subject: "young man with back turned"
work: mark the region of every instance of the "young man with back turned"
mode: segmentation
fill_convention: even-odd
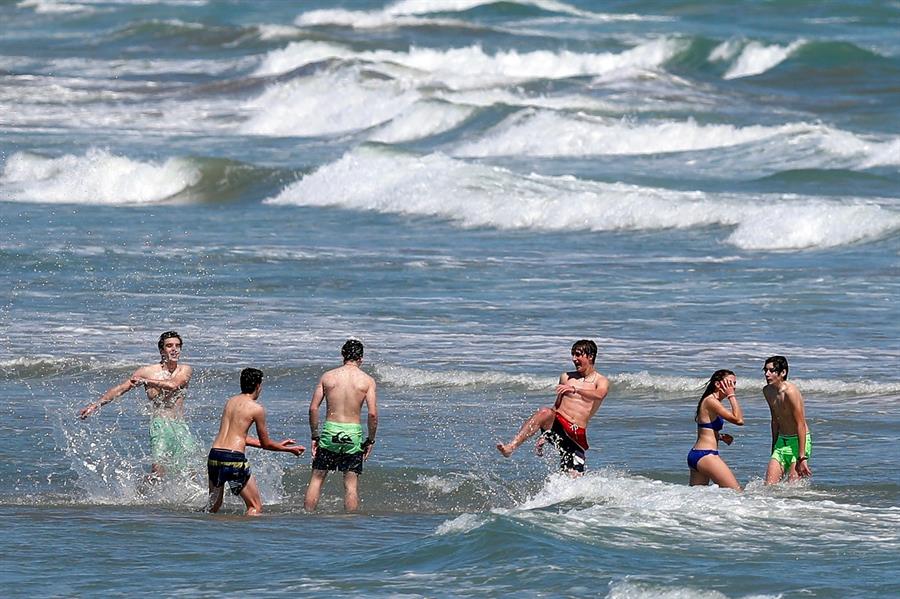
[[[597,351],[597,345],[591,340],[583,339],[573,344],[571,351],[575,371],[562,373],[556,388],[556,401],[553,408],[541,408],[528,419],[508,444],[499,443],[495,446],[504,457],[508,457],[526,440],[541,429],[542,436],[538,443],[539,453],[545,440],[549,441],[559,450],[561,470],[574,477],[582,475],[585,468],[585,452],[588,448],[586,436],[586,427],[608,393],[609,381],[594,368]]]
[[[789,368],[787,360],[784,356],[772,356],[765,361],[763,370],[766,381],[763,392],[771,412],[772,452],[766,474],[766,485],[777,483],[787,474],[790,481],[794,481],[801,477],[808,477],[812,475],[809,463],[811,452],[811,436],[805,417],[804,400],[798,388],[792,383],[787,382]]]
[[[364,348],[360,341],[351,338],[342,346],[343,365],[323,374],[314,390],[309,409],[309,423],[312,437],[313,469],[305,498],[305,509],[312,511],[316,509],[321,493],[321,487],[329,471],[339,470],[344,473],[344,485],[345,493],[344,506],[347,513],[358,509],[358,477],[374,446],[378,420],[376,390],[376,384],[373,378],[361,370]],[[363,402],[366,406],[368,437],[363,441],[360,420]],[[320,435],[318,428],[320,405],[324,398],[326,405],[326,420]]]
[[[299,457],[306,449],[302,446],[296,445],[294,439],[285,439],[279,442],[272,441],[269,437],[266,425],[266,410],[258,401],[262,388],[263,372],[254,368],[246,368],[241,372],[240,381],[241,393],[229,399],[224,407],[219,430],[208,456],[209,499],[206,510],[215,514],[223,503],[224,484],[228,483],[233,494],[240,495],[247,507],[246,515],[256,516],[262,512],[262,502],[256,482],[244,453],[245,446],[257,447],[272,451],[290,452]],[[258,439],[246,435],[255,423]]]

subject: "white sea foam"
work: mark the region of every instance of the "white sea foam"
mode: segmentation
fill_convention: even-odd
[[[449,26],[466,26],[470,23],[459,19],[428,17],[423,15],[458,13],[482,6],[496,4],[498,0],[402,0],[389,4],[382,10],[358,11],[339,9],[324,9],[309,11],[301,14],[295,20],[295,24],[303,26],[334,25],[352,27],[358,29],[432,25]],[[636,14],[622,14],[600,13],[583,10],[569,4],[553,0],[512,0],[513,4],[533,7],[552,13],[597,21],[629,21],[648,20],[654,18]]]
[[[805,45],[807,41],[800,39],[786,46],[772,45],[767,46],[757,41],[745,43],[734,40],[730,40],[721,44],[712,50],[709,56],[710,61],[734,61],[723,76],[724,79],[732,79],[752,76],[764,73],[780,64],[792,54]]]
[[[610,583],[610,592],[606,595],[607,599],[728,599],[728,596],[720,592],[706,588],[701,588],[702,584],[695,587],[685,587],[681,586],[673,587],[664,585],[660,583],[652,583],[623,581]],[[742,596],[742,599],[780,599],[782,595],[753,594]]]
[[[387,143],[395,143],[427,137],[449,130],[463,122],[474,112],[474,108],[439,102],[426,102],[416,103],[409,107],[390,122],[380,127],[369,136],[369,140]]]
[[[94,12],[93,8],[81,2],[67,2],[59,0],[22,0],[16,5],[21,8],[32,8],[37,14],[72,13],[78,12],[87,13]]]
[[[259,97],[247,103],[244,108],[254,115],[240,126],[240,131],[247,134],[280,136],[306,136],[327,135],[369,128],[389,121],[411,107],[419,98],[419,94],[395,81],[361,77],[353,68],[334,73],[322,73],[314,77],[299,79],[271,86]],[[403,125],[399,125],[388,133],[403,134]]]
[[[454,518],[439,525],[435,532],[438,535],[444,535],[458,533],[464,534],[481,527],[490,520],[489,518],[475,514],[463,514]]]
[[[197,183],[201,175],[199,169],[185,160],[172,157],[161,164],[136,161],[111,154],[105,150],[91,149],[84,156],[66,155],[55,159],[24,152],[18,152],[9,157],[0,176],[0,190],[6,199],[23,202],[102,204],[143,204],[163,201]]]
[[[879,238],[900,229],[900,213],[867,201],[831,201],[815,198],[689,192],[580,180],[570,176],[521,175],[502,168],[468,163],[439,154],[412,156],[362,147],[352,151],[285,188],[279,195],[265,201],[270,204],[336,206],[351,209],[447,218],[465,227],[492,227],[500,229],[567,230],[573,229],[600,231],[706,227],[712,225],[735,227],[725,240],[746,250],[788,250],[829,247]],[[757,205],[767,206],[762,214]]]
[[[376,370],[377,376],[384,382],[393,386],[410,388],[425,387],[429,388],[440,387],[505,386],[520,386],[536,390],[552,388],[557,379],[552,377],[541,377],[532,375],[493,371],[482,372],[451,370],[430,371],[400,366],[384,365],[377,365]]]
[[[478,45],[447,49],[413,47],[407,52],[381,50],[357,52],[335,44],[305,41],[294,42],[282,49],[270,52],[261,62],[254,74],[262,76],[287,72],[304,65],[332,58],[362,60],[392,76],[397,76],[396,65],[412,71],[404,73],[407,78],[420,84],[442,84],[453,89],[470,89],[537,79],[559,79],[578,76],[591,76],[633,67],[649,69],[657,68],[684,47],[685,42],[677,39],[660,38],[643,43],[620,53],[580,53],[563,50],[558,52],[541,50],[528,52],[509,50],[487,53]]]
[[[637,122],[599,118],[582,114],[569,115],[548,111],[529,111],[511,116],[488,132],[480,139],[462,144],[454,150],[453,155],[474,157],[513,155],[553,156],[654,154],[665,152],[692,151],[731,146],[784,136],[807,133],[814,127],[801,123],[773,127],[767,126],[700,125],[691,119],[682,122],[668,121]]]
[[[540,491],[511,509],[495,509],[494,514],[524,521],[530,525],[548,529],[580,541],[603,537],[604,543],[626,547],[638,541],[645,543],[650,535],[674,550],[687,549],[698,543],[706,545],[727,542],[734,551],[754,551],[762,541],[769,545],[790,547],[799,542],[827,551],[846,546],[900,547],[900,509],[882,509],[842,502],[805,484],[768,487],[755,480],[741,493],[715,487],[693,487],[668,483],[602,468],[573,481],[564,475],[552,475]]]
[[[445,370],[434,371],[402,366],[378,364],[375,368],[376,375],[383,383],[400,388],[473,387],[507,388],[520,387],[536,391],[552,389],[557,380],[555,376],[542,377],[535,374],[487,371]],[[645,371],[612,374],[608,378],[615,389],[654,392],[680,396],[699,396],[707,381],[706,377],[677,376],[654,374]],[[900,382],[879,382],[862,379],[858,380],[848,380],[791,377],[793,381],[805,395],[853,397],[894,396],[900,393]]]

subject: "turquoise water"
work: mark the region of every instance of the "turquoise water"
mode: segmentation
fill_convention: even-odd
[[[688,597],[878,597],[900,595],[896,558],[900,537],[898,469],[900,210],[899,8],[892,4],[852,2],[737,3],[435,0],[428,2],[0,1],[0,383],[7,434],[0,436],[0,532],[9,544],[0,578],[6,596],[221,595]],[[342,515],[339,480],[329,480],[319,514],[302,512],[309,459],[250,451],[268,516],[248,521],[232,496],[217,517],[197,512],[205,496],[204,454],[195,455],[192,471],[142,495],[140,483],[149,465],[146,405],[132,393],[83,423],[75,411],[155,357],[158,333],[175,328],[185,337],[184,361],[196,367],[185,408],[191,427],[207,448],[242,366],[263,368],[270,432],[308,442],[307,407],[317,377],[339,363],[339,346],[352,334],[366,343],[366,367],[379,382],[380,440],[361,480],[361,514]],[[574,481],[554,475],[554,456],[534,457],[527,446],[506,461],[492,448],[537,407],[548,404],[572,342],[586,336],[599,342],[598,366],[613,388],[591,424],[587,477]],[[747,423],[722,453],[747,491],[687,487],[686,454],[694,440],[693,412],[705,378],[718,367],[734,369]],[[811,482],[763,488],[770,436],[761,365],[772,353],[787,355],[814,435]]]

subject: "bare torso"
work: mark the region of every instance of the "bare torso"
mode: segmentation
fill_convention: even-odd
[[[174,419],[184,419],[184,402],[186,395],[187,382],[182,387],[169,391],[145,385],[145,388],[153,416]],[[139,369],[135,375],[145,379],[167,381],[183,375],[191,368],[186,365],[178,365],[172,372],[162,364],[153,364]]]
[[[779,386],[771,385],[766,385],[763,389],[764,396],[770,408],[773,418],[777,422],[778,434],[783,435],[798,435],[797,420],[795,416],[796,406],[791,404],[790,396],[799,397],[799,393],[794,385],[788,382],[784,382]]]
[[[347,364],[326,372],[321,378],[326,404],[326,420],[334,422],[347,423],[359,423],[362,404],[365,400],[367,394],[374,384],[374,379],[359,368],[351,364]]]
[[[257,414],[263,408],[246,394],[242,394],[228,399],[224,408],[219,431],[211,447],[241,452],[245,450],[247,434]]]
[[[600,405],[602,400],[592,400],[579,393],[566,393],[560,397],[556,406],[556,410],[571,422],[586,429],[590,419],[596,412]],[[608,387],[608,379],[595,370],[584,376],[576,371],[564,373],[560,378],[560,383],[570,385],[577,389],[588,389],[595,390]]]

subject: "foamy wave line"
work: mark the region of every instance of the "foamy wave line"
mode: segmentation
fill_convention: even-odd
[[[754,143],[789,145],[808,148],[819,165],[867,168],[900,163],[900,141],[896,138],[868,138],[823,125],[803,122],[789,123],[778,126],[752,126],[740,127],[724,124],[698,124],[692,118],[682,122],[664,121],[633,122],[600,118],[582,114],[570,115],[554,111],[531,109],[512,115],[486,133],[483,138],[459,145],[453,152],[454,156],[477,157],[530,155],[535,156],[634,155],[697,151],[731,147]]]
[[[201,171],[187,160],[172,157],[161,164],[141,162],[113,155],[104,150],[92,149],[83,156],[66,155],[58,158],[50,158],[25,152],[18,152],[9,157],[0,176],[0,188],[7,199],[22,202],[101,204],[145,204],[163,201],[196,184],[201,178]]]
[[[557,380],[553,378],[546,378],[522,374],[513,374],[501,372],[480,372],[453,370],[430,371],[399,366],[376,366],[376,373],[380,380],[388,384],[409,388],[436,387],[476,387],[483,386],[494,387],[511,386],[524,387],[528,389],[550,389]]]
[[[780,64],[807,43],[801,39],[786,46],[772,45],[765,45],[756,41],[747,42],[734,40],[730,40],[714,48],[708,57],[710,61],[734,61],[723,76],[724,79],[732,79],[752,76],[764,73]]]
[[[389,5],[382,10],[372,11],[354,11],[342,9],[324,9],[309,11],[301,14],[294,20],[295,24],[303,26],[335,25],[352,27],[357,29],[428,25],[465,26],[470,23],[459,19],[426,18],[421,15],[464,12],[482,6],[498,4],[498,0],[400,0]],[[646,20],[651,18],[635,14],[603,14],[579,9],[569,4],[552,0],[511,0],[512,4],[533,7],[552,13],[599,21],[629,21]]]
[[[761,195],[722,195],[585,181],[569,176],[520,175],[503,168],[468,163],[439,154],[415,157],[362,146],[292,184],[266,203],[278,205],[335,206],[351,209],[448,218],[466,227],[489,227],[507,229],[616,231],[704,227],[712,225],[735,227],[725,241],[747,250],[789,250],[832,247],[879,238],[900,230],[900,213],[869,201],[828,201],[820,198]],[[763,217],[756,206],[766,205]]]
[[[463,89],[538,79],[559,79],[576,76],[599,75],[626,68],[657,68],[687,46],[687,42],[679,39],[661,38],[645,42],[620,53],[578,53],[564,50],[557,52],[540,50],[521,53],[515,50],[498,51],[489,55],[478,45],[447,49],[413,47],[407,52],[380,50],[357,52],[334,43],[303,41],[293,42],[283,49],[273,51],[266,55],[255,72],[258,77],[285,73],[305,65],[330,59],[358,60],[370,63],[370,68],[383,70],[389,76],[402,77],[421,84],[443,84],[452,88]],[[403,73],[398,72],[397,65],[407,70]]]
[[[529,390],[552,390],[558,379],[554,376],[544,377],[522,373],[484,372],[453,370],[432,371],[399,366],[376,366],[376,374],[382,382],[395,386],[408,388],[439,387],[487,387],[496,388],[523,387]],[[704,377],[675,376],[652,374],[646,370],[632,373],[619,373],[608,376],[613,389],[656,392],[685,397],[699,396],[708,379]],[[900,395],[900,382],[846,381],[831,379],[791,379],[804,394],[813,394],[833,396],[881,396]]]

